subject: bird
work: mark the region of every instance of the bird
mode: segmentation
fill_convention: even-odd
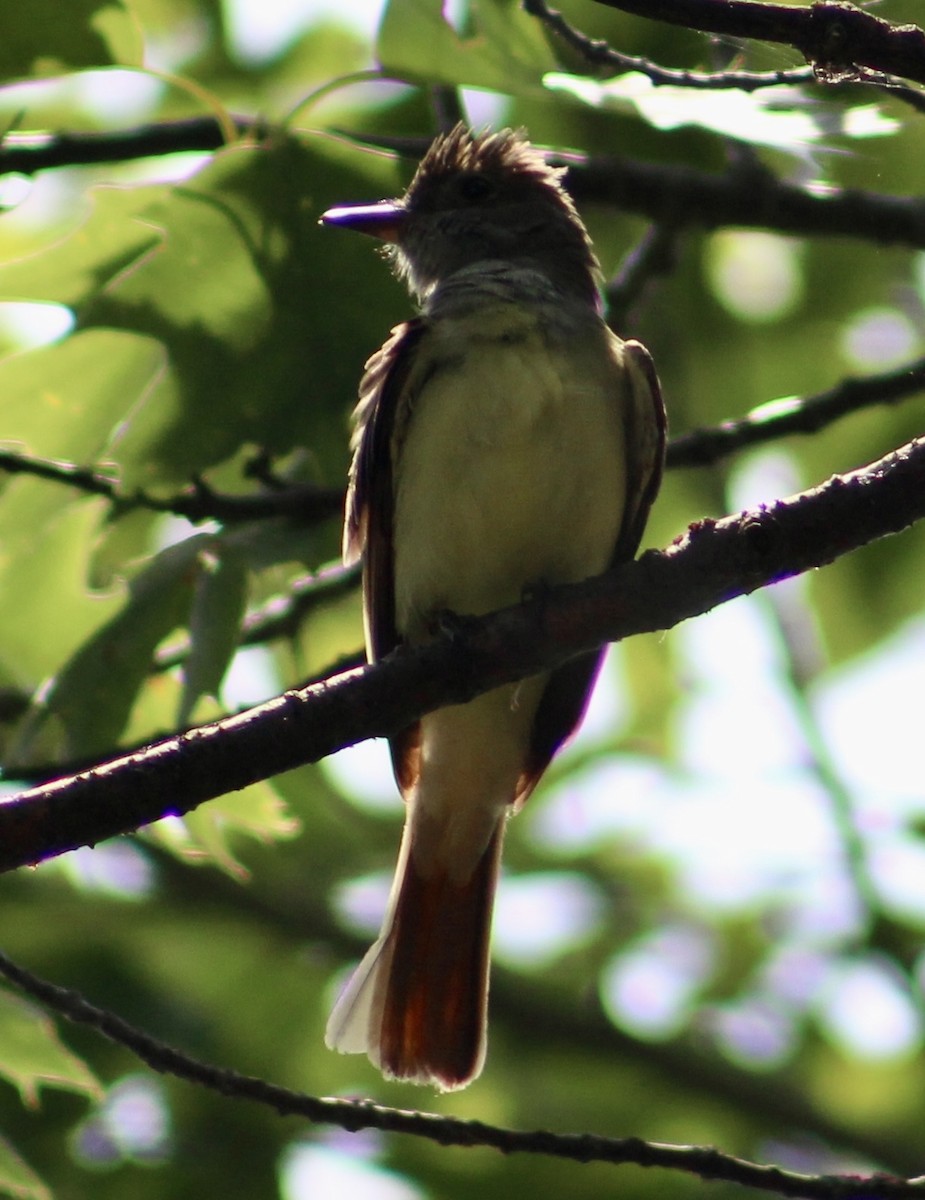
[[[343,543],[345,563],[362,562],[364,623],[368,659],[377,662],[397,647],[421,645],[457,618],[484,615],[560,584],[582,581],[634,556],[661,479],[666,432],[665,411],[652,359],[641,343],[616,337],[603,318],[600,268],[588,233],[563,183],[563,169],[551,166],[522,130],[474,131],[461,124],[434,139],[401,199],[330,209],[321,223],[374,235],[418,304],[419,314],[399,325],[365,366],[355,413]],[[604,650],[423,717],[390,739],[393,772],[407,808],[397,867],[381,933],[338,998],[326,1028],[326,1044],[343,1053],[365,1053],[386,1078],[453,1091],[477,1078],[485,1061],[491,919],[507,819],[525,803],[549,763],[583,718]]]

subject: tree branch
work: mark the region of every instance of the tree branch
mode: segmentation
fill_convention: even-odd
[[[208,116],[144,124],[120,131],[65,133],[10,133],[0,141],[0,174],[13,172],[30,176],[47,169],[115,162],[122,162],[183,152],[207,152],[219,149],[225,144],[223,128],[214,117]],[[265,123],[253,117],[228,115],[239,133],[262,137],[268,131]]]
[[[504,1153],[533,1153],[581,1163],[600,1162],[677,1170],[708,1180],[721,1180],[762,1191],[809,1200],[863,1200],[875,1193],[879,1200],[922,1197],[925,1193],[923,1182],[904,1180],[891,1176],[804,1175],[734,1157],[710,1147],[682,1146],[650,1142],[635,1137],[621,1138],[517,1130],[423,1112],[399,1110],[365,1101],[314,1097],[198,1060],[169,1046],[111,1012],[91,1004],[79,993],[41,979],[0,953],[0,974],[16,987],[71,1022],[93,1028],[158,1072],[171,1075],[228,1097],[252,1100],[270,1107],[280,1114],[301,1116],[314,1124],[335,1125],[351,1132],[369,1128],[418,1136],[444,1146],[493,1148]]]
[[[742,448],[765,444],[792,434],[812,434],[848,414],[881,404],[894,404],[925,389],[925,358],[888,372],[843,381],[826,392],[805,398],[785,398],[768,401],[739,419],[682,434],[668,442],[667,463],[669,468],[705,467]],[[306,616],[318,606],[353,589],[359,581],[358,569],[333,567],[297,580],[286,595],[275,597],[248,613],[242,626],[240,647],[260,645],[277,639],[294,637]],[[661,256],[669,251],[661,239],[670,239],[670,232],[654,228],[627,257],[611,287],[619,309],[624,309],[650,275],[660,269]],[[111,496],[112,480],[91,468],[13,456],[14,472],[25,462],[24,471],[65,484],[86,478],[86,492]],[[98,755],[55,763],[38,762],[21,765],[4,776],[8,781],[38,783],[99,766],[105,760]],[[151,669],[157,674],[182,666],[189,652],[189,637],[182,637],[159,651]],[[9,689],[0,695],[0,722],[19,719],[30,704],[29,697]],[[266,509],[261,512],[259,502],[249,509],[242,496],[238,520],[274,515],[271,489]],[[347,657],[333,669],[339,673],[361,666],[361,655]],[[215,508],[201,512],[201,516],[223,514],[228,521],[237,513]],[[289,511],[295,490],[282,494],[282,511]],[[331,491],[331,503],[342,508],[342,495]],[[160,737],[165,740],[187,731],[164,732]],[[165,511],[173,511],[174,499],[163,500]],[[123,749],[122,755],[134,752],[142,746]],[[7,468],[0,451],[0,469]],[[226,497],[211,493],[221,503]],[[239,498],[227,497],[234,504]]]
[[[547,987],[538,975],[531,976],[528,988],[523,973],[494,963],[490,1006],[493,1027],[503,1026],[506,1059],[514,1061],[540,1043],[551,1054],[610,1064],[612,1087],[624,1082],[627,1068],[681,1089],[680,1106],[692,1109],[706,1103],[747,1113],[757,1137],[771,1128],[783,1140],[809,1137],[827,1145],[847,1162],[878,1164],[899,1175],[919,1175],[922,1157],[899,1126],[875,1127],[835,1114],[813,1100],[798,1072],[785,1065],[771,1072],[753,1072],[712,1051],[713,1047],[695,1031],[663,1041],[640,1040],[617,1027],[605,1012],[596,989],[576,980],[574,988]],[[147,849],[154,858],[163,893],[170,896],[170,913],[220,912],[230,905],[240,914],[261,922],[289,940],[294,955],[310,940],[322,943],[345,961],[357,960],[369,946],[365,935],[348,933],[333,919],[329,906],[303,888],[297,895],[290,889],[264,885],[243,888],[224,873],[192,871],[171,854],[151,844]]]
[[[263,493],[239,495],[218,493],[202,479],[197,479],[187,488],[173,496],[157,497],[142,489],[122,493],[116,480],[99,469],[0,450],[0,470],[9,474],[26,474],[67,486],[91,495],[101,496],[109,500],[118,515],[138,508],[181,516],[194,523],[213,519],[228,524],[279,516],[291,516],[312,522],[325,520],[340,513],[343,507],[343,490],[308,485],[291,485],[281,490],[269,490]]]
[[[710,230],[727,226],[764,229],[799,236],[847,236],[885,245],[903,244],[925,249],[925,204],[918,197],[898,197],[880,193],[834,188],[819,192],[784,183],[764,169],[731,171],[721,175],[682,166],[658,164],[620,158],[563,156],[550,155],[550,161],[568,167],[566,186],[579,204],[589,202],[609,204],[675,228],[697,227]]]
[[[248,612],[243,622],[239,646],[244,647],[262,645],[278,639],[292,639],[297,635],[306,617],[317,608],[354,590],[360,582],[360,571],[358,567],[332,566],[297,579],[285,595],[276,596]],[[156,654],[152,669],[157,674],[181,666],[188,656],[191,643],[188,635],[166,646]],[[351,661],[350,668],[359,664]]]
[[[614,50],[606,41],[589,37],[567,21],[561,12],[551,8],[544,0],[522,0],[524,10],[541,21],[594,68],[617,72],[635,71],[644,74],[656,85],[669,85],[711,90],[730,89],[753,91],[763,87],[800,84],[815,81],[815,75],[811,66],[768,72],[731,71],[727,72],[704,72],[665,68],[644,57],[633,56]]]
[[[550,159],[568,167],[567,185],[578,201],[614,204],[630,212],[679,228],[694,226],[711,229],[729,224],[799,235],[847,236],[885,244],[904,244],[925,249],[925,202],[916,197],[898,197],[866,191],[832,189],[822,194],[779,181],[769,172],[737,172],[720,175],[691,168],[626,159],[550,155]],[[14,170],[29,176],[45,169],[94,162],[123,161],[188,150],[211,150],[222,146],[221,129],[212,117],[150,125],[100,134],[63,134],[8,137],[0,149],[0,173]],[[428,144],[426,139],[385,137],[333,130],[364,144],[420,158]],[[260,136],[267,130],[253,122],[251,128]],[[247,127],[245,118],[235,118],[242,129]],[[790,13],[805,14],[807,10],[787,9]]]
[[[744,447],[765,444],[791,434],[812,434],[844,416],[880,404],[893,405],[925,389],[925,357],[890,371],[860,378],[848,378],[826,391],[807,398],[792,397],[776,399],[761,405],[739,419],[726,421],[717,426],[692,431],[672,439],[668,446],[667,464],[673,468],[711,465],[727,455]]]
[[[639,300],[646,287],[658,276],[670,273],[677,267],[677,237],[675,228],[660,224],[652,224],[635,244],[625,255],[615,275],[607,281],[604,290],[608,324],[617,332],[624,327],[631,309]]]
[[[641,632],[663,630],[739,595],[830,562],[876,538],[902,530],[925,515],[925,437],[848,476],[836,476],[809,492],[722,520],[697,522],[665,552],[652,552],[597,579],[555,590],[545,597],[467,623],[464,631],[414,649],[401,648],[382,662],[282,696],[259,707],[171,739],[79,775],[26,791],[0,804],[0,869],[7,870],[138,828],[168,814],[184,814],[209,799],[327,755],[357,741],[396,733],[425,713],[550,668],[602,644]]]
[[[916,25],[894,25],[844,0],[818,0],[807,8],[748,0],[657,0],[597,0],[604,5],[639,16],[704,32],[785,44],[799,51],[823,78],[851,78],[863,67],[925,84],[925,32]]]
[[[653,163],[635,159],[547,151],[548,162],[568,168],[564,183],[577,202],[610,205],[677,230],[684,228],[714,229],[729,226],[763,229],[798,236],[844,236],[881,244],[925,248],[925,202],[917,196],[903,197],[869,191],[828,187],[823,191],[784,183],[765,167],[738,167],[721,174],[673,164]],[[427,139],[367,134],[335,129],[336,133],[355,142],[418,160],[430,145]]]

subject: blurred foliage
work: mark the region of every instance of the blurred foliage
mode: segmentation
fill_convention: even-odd
[[[552,952],[499,957],[486,1074],[467,1092],[447,1099],[384,1083],[365,1061],[328,1054],[321,1037],[335,983],[367,938],[339,916],[393,860],[399,813],[347,769],[307,768],[205,806],[191,817],[0,880],[4,950],[193,1055],[316,1094],[355,1093],[504,1124],[702,1143],[812,1171],[883,1167],[921,1174],[922,1081],[921,903],[890,904],[867,872],[874,852],[821,750],[812,692],[888,642],[922,611],[925,535],[916,529],[839,562],[787,593],[790,610],[760,600],[743,609],[767,658],[754,686],[755,728],[793,746],[789,771],[721,778],[729,731],[697,720],[718,686],[681,632],[629,642],[613,660],[599,713],[511,832],[510,881],[555,879],[580,913]],[[921,115],[880,93],[880,136],[853,140],[836,117],[874,102],[865,89],[806,87],[794,103],[815,134],[791,145],[788,124],[758,137],[754,104],[734,109],[691,128],[683,94],[661,130],[631,101],[613,107],[588,86],[552,91],[545,74],[587,69],[512,0],[473,0],[452,26],[437,0],[388,0],[376,40],[371,2],[361,23],[306,2],[299,24],[273,41],[272,6],[200,0],[25,1],[0,13],[0,119],[15,132],[103,130],[188,116],[250,114],[278,123],[268,136],[245,133],[217,153],[42,173],[0,217],[0,383],[5,448],[105,472],[128,495],[141,488],[163,500],[198,478],[224,494],[251,494],[266,463],[278,482],[341,486],[347,466],[347,421],[364,359],[411,309],[366,241],[317,225],[329,205],[397,194],[413,166],[361,148],[348,135],[431,135],[431,84],[493,90],[464,93],[474,122],[523,124],[540,144],[714,170],[741,163],[797,183],[922,194]],[[357,649],[362,639],[356,593],[313,607],[288,635],[238,655],[241,621],[338,555],[338,523],[284,518],[195,526],[19,473],[0,478],[0,749],[9,782],[117,751],[293,685]],[[352,1165],[365,1176],[310,1176],[313,1195],[386,1195],[376,1164],[404,1176],[412,1195],[448,1197],[665,1195],[659,1173],[568,1164],[311,1128],[168,1080],[146,1082],[129,1054],[83,1029],[60,1028],[20,998],[0,992],[0,1194],[22,1197],[277,1196],[284,1163]],[[807,394],[922,353],[925,275],[922,252],[824,236],[771,243],[771,263],[791,263],[781,300],[751,308],[717,283],[720,257],[747,245],[683,229],[672,272],[649,281],[627,325],[655,354],[676,433],[721,421],[778,397]],[[921,430],[922,400],[867,411],[774,449],[668,477],[646,543],[664,545],[695,519],[727,510],[746,477],[762,501],[868,462]],[[718,837],[707,863],[669,845],[704,790],[726,801],[733,858],[746,805],[788,808],[785,796],[807,786],[836,843],[814,895],[782,871],[773,890],[718,900],[735,869]],[[731,58],[756,71],[799,64],[780,48],[718,46],[691,32],[630,18],[585,0],[560,5],[585,32],[667,65],[709,69]],[[831,1014],[865,979],[888,1025],[898,1011],[910,1030],[892,1054],[866,1054]],[[644,230],[640,220],[599,204],[586,214],[608,276]],[[921,853],[921,778],[893,826],[905,857]],[[378,63],[411,86],[366,80],[304,104],[314,88]],[[58,305],[59,335],[36,345],[21,324]],[[155,670],[159,651],[187,644],[185,665]],[[747,258],[743,273],[753,290],[778,286]],[[916,6],[887,0],[878,16],[915,20]],[[705,1185],[674,1175],[672,1196],[701,1196]],[[870,314],[887,320],[863,343]],[[262,18],[270,41],[249,43]]]

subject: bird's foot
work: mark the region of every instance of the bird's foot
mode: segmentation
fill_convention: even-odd
[[[457,641],[476,623],[477,618],[471,615],[458,613],[449,609],[440,609],[433,612],[430,617],[429,622],[430,630],[434,636],[442,636],[451,641]]]

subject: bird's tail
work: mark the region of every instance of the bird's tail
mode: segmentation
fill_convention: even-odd
[[[444,1091],[463,1087],[480,1073],[485,1057],[491,916],[500,863],[505,817],[500,813],[486,846],[468,877],[460,881],[443,866],[430,863],[423,871],[412,850],[412,820],[407,822],[389,907],[380,937],[365,956],[333,1011],[325,1033],[328,1046],[346,1053],[365,1052],[387,1077],[433,1085]]]

